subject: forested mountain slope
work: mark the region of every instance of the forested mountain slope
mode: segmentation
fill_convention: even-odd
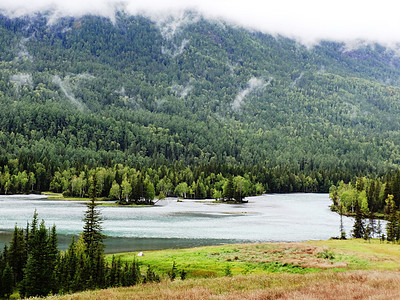
[[[310,49],[284,37],[263,34],[216,21],[207,20],[189,11],[181,19],[167,18],[156,22],[147,18],[119,13],[114,21],[99,17],[66,18],[50,21],[45,15],[12,19],[5,16],[0,17],[0,165],[5,165],[11,159],[18,158],[21,169],[28,169],[37,161],[54,170],[84,165],[95,166],[119,163],[134,166],[162,165],[179,161],[190,165],[214,163],[266,167],[284,166],[294,170],[345,170],[353,173],[377,171],[398,166],[400,161],[400,60],[396,52],[379,45],[365,45],[354,48],[342,43],[322,42]]]

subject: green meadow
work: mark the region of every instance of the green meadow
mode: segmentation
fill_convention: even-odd
[[[161,275],[161,282],[144,284],[126,288],[116,288],[78,293],[70,295],[50,297],[57,299],[236,299],[310,299],[342,299],[367,298],[392,299],[400,297],[400,245],[375,240],[367,241],[359,239],[314,241],[296,243],[280,243],[242,244],[202,247],[187,249],[152,251],[145,251],[142,256],[137,256],[138,252],[116,254],[114,258],[120,258],[122,262],[130,262],[135,259],[140,263],[143,272],[150,266]],[[175,261],[177,276],[172,282],[167,275],[171,270]],[[179,274],[183,269],[187,274],[185,280],[180,279]],[[111,262],[112,256],[108,255],[107,259]]]

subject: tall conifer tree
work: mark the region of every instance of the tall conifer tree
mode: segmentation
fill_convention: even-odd
[[[355,216],[355,222],[353,228],[353,237],[358,238],[362,238],[364,234],[363,218],[361,209],[358,201],[358,197],[356,197],[355,202],[355,211],[356,215]]]

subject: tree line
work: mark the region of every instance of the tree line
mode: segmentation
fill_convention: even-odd
[[[367,239],[376,236],[382,240],[387,239],[387,241],[396,242],[400,242],[400,170],[393,172],[389,172],[380,177],[370,178],[363,176],[356,177],[347,184],[342,181],[336,186],[332,186],[330,190],[330,198],[333,200],[332,209],[338,211],[340,215],[353,215],[355,219],[352,236],[356,238],[363,238]],[[387,219],[386,231],[386,237],[381,225],[380,219]],[[343,237],[343,226],[341,221],[341,233]]]
[[[142,266],[136,258],[132,263],[123,262],[113,256],[110,264],[106,261],[104,253],[104,245],[103,241],[105,237],[102,233],[100,212],[96,209],[96,204],[93,197],[88,203],[83,219],[84,223],[83,230],[78,239],[73,238],[67,250],[61,253],[57,248],[58,244],[56,227],[47,228],[44,221],[39,222],[38,215],[35,210],[31,224],[28,223],[25,229],[15,227],[10,245],[6,245],[0,253],[0,297],[8,297],[18,289],[20,297],[45,296],[52,294],[63,294],[92,289],[122,286],[130,286],[142,283],[160,281],[160,275],[155,272],[151,266]],[[172,281],[176,276],[178,271],[175,264],[173,264],[170,274],[166,274]],[[186,272],[181,270],[181,279],[185,279]],[[90,191],[93,196],[94,191]]]
[[[297,177],[304,167],[317,172],[335,172],[336,167],[356,175],[359,171],[373,172],[399,165],[399,102],[400,88],[383,83],[398,77],[399,70],[384,62],[397,62],[398,58],[388,49],[382,52],[371,48],[343,53],[343,44],[323,43],[310,50],[288,39],[274,37],[204,20],[185,25],[170,42],[166,40],[157,24],[146,18],[121,14],[116,17],[114,25],[107,19],[91,16],[58,20],[50,26],[46,16],[19,18],[0,17],[0,106],[0,161],[18,159],[28,173],[39,162],[52,175],[59,169],[121,165],[155,167],[180,161],[191,166],[216,162],[221,164],[249,166],[290,167]],[[245,96],[238,110],[232,110],[232,103],[247,87],[252,77],[269,84]],[[179,45],[183,41],[190,41],[180,55],[171,57],[162,50]],[[299,184],[305,185],[300,178],[283,184],[281,190],[300,191]],[[23,47],[26,56],[16,57],[15,49]],[[312,190],[315,183],[307,183],[303,190]],[[280,191],[268,182],[272,191]]]
[[[88,197],[90,188],[95,178],[98,197],[117,201],[124,203],[151,204],[156,196],[161,197],[204,198],[220,200],[229,200],[241,201],[245,197],[251,195],[257,195],[267,192],[327,192],[332,184],[343,178],[351,178],[350,173],[335,171],[315,171],[307,169],[297,170],[286,167],[270,167],[233,166],[218,164],[208,164],[193,166],[185,165],[181,162],[171,165],[164,165],[157,167],[139,167],[135,168],[119,164],[109,167],[101,167],[91,168],[85,165],[71,168],[52,170],[51,165],[47,166],[41,163],[34,163],[26,170],[23,161],[16,159],[4,160],[0,166],[0,194],[31,193],[50,191],[63,194],[69,197]]]

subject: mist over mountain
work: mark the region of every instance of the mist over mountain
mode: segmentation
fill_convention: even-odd
[[[216,1],[210,0],[79,0],[61,0],[1,0],[0,5],[0,10],[5,16],[18,17],[46,12],[50,24],[60,18],[67,17],[81,17],[85,15],[93,15],[107,18],[114,22],[119,11],[123,11],[129,15],[143,15],[156,22],[172,16],[177,19],[182,18],[187,10],[195,11],[208,20],[221,20],[230,24],[273,35],[282,35],[295,39],[305,45],[312,46],[317,44],[322,40],[349,42],[360,41],[377,42],[397,49],[400,42],[400,36],[398,30],[400,23],[398,16],[400,4],[390,0],[381,0],[380,2],[355,0],[349,2],[344,0],[329,1],[307,0],[297,1],[289,0],[271,1],[249,0],[220,0]]]
[[[26,166],[38,161],[55,169],[85,164],[91,166],[121,163],[132,165],[158,165],[179,162],[190,165],[214,163],[254,166],[261,165],[270,167],[283,166],[298,170],[306,168],[313,170],[343,169],[352,172],[378,172],[398,166],[400,159],[400,86],[400,58],[394,48],[372,43],[347,43],[323,41],[312,47],[307,47],[291,39],[231,25],[221,20],[205,18],[196,12],[187,11],[180,15],[156,19],[122,12],[116,13],[113,18],[92,15],[54,18],[48,13],[12,18],[3,14],[0,18],[0,156],[2,164],[18,157]]]

